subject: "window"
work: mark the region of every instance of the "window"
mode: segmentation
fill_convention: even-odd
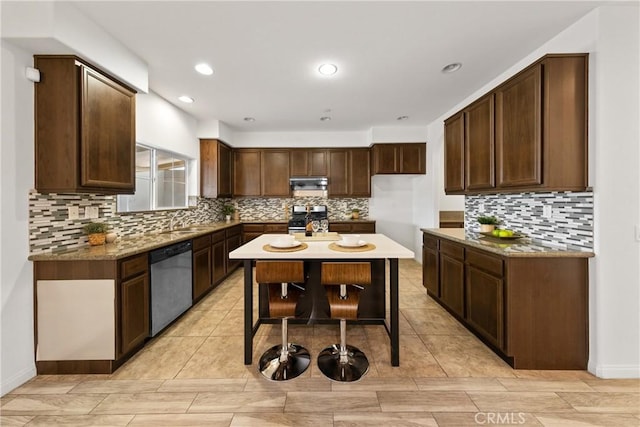
[[[136,149],[136,192],[132,195],[117,195],[117,212],[127,212],[183,208],[187,207],[188,201],[187,195],[188,159],[169,152],[137,144]]]

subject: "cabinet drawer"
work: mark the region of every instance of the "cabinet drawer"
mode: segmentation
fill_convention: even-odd
[[[263,233],[264,231],[264,225],[262,224],[243,224],[243,229],[245,233]]]
[[[135,275],[146,272],[148,269],[148,252],[140,255],[125,259],[120,264],[120,279],[124,280]]]
[[[215,243],[226,240],[225,239],[225,231],[224,230],[220,231],[212,233],[211,237],[212,239],[212,244]]]
[[[329,230],[330,231],[341,233],[350,233],[351,231],[351,225],[347,223],[331,223],[330,221]]]
[[[440,242],[440,252],[448,255],[453,258],[460,260],[464,260],[464,248],[455,244],[442,240]]]
[[[423,245],[427,248],[435,250],[439,249],[438,248],[438,239],[434,237],[424,234],[423,237]]]
[[[355,233],[366,233],[364,234],[371,233],[371,234],[375,233],[375,224],[371,223],[355,223],[353,224],[352,225],[352,232]]]
[[[193,239],[193,250],[194,252],[200,249],[207,247],[211,245],[211,234],[210,234],[196,238]]]
[[[264,232],[267,233],[287,233],[288,231],[288,225],[286,224],[265,224],[264,227]]]
[[[466,254],[467,263],[487,272],[499,277],[503,277],[503,263],[502,259],[493,256],[469,249]]]

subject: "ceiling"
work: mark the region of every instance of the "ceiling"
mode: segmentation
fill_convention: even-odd
[[[283,2],[211,1],[190,2],[182,1],[78,1],[73,3],[89,17],[148,63],[150,89],[199,120],[220,120],[237,131],[364,131],[376,126],[425,126],[601,3],[586,1],[506,1],[500,2],[368,1],[287,1]],[[337,64],[338,73],[331,77],[318,77],[317,68],[323,62]],[[205,61],[215,70],[212,76],[199,75],[193,65]],[[462,62],[462,69],[452,74],[442,74],[441,69],[451,62]],[[176,98],[186,94],[196,101],[185,105]],[[408,120],[398,121],[398,116],[408,116]],[[253,117],[256,121],[246,122],[244,117]],[[321,121],[326,115],[332,120]]]

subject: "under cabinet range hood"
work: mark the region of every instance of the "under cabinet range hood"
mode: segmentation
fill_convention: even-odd
[[[290,186],[294,197],[326,197],[327,193],[328,177],[292,177],[290,180]]]

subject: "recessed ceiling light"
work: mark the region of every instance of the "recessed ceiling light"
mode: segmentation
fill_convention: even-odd
[[[404,115],[402,116],[397,117],[397,120],[400,121],[408,120],[409,118],[409,116]]]
[[[255,122],[256,119],[253,117],[244,117],[244,119],[243,120],[247,122]]]
[[[337,71],[337,66],[333,64],[325,63],[327,64],[322,64],[318,69],[318,71],[321,75],[328,76],[335,74]]]
[[[447,65],[442,68],[441,72],[446,73],[452,73],[458,71],[462,66],[462,64],[460,63],[452,63]]]
[[[196,71],[204,75],[211,75],[213,74],[213,70],[208,64],[204,63],[199,63],[201,64],[198,64],[194,67]]]
[[[179,100],[185,103],[193,103],[194,101],[194,99],[188,96],[184,95],[178,98]]]
[[[330,121],[331,119],[332,118],[328,116],[324,116],[319,119],[322,121]]]

